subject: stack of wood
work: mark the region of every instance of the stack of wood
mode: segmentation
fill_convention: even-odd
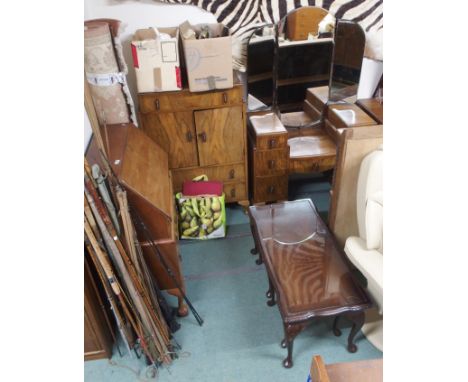
[[[129,350],[139,346],[145,355],[148,363],[158,368],[161,364],[170,364],[175,353],[171,338],[171,332],[163,314],[159,303],[161,296],[156,282],[152,278],[138,241],[128,206],[127,195],[110,172],[107,172],[109,188],[104,185],[102,179],[95,180],[85,158],[84,191],[84,218],[85,244],[96,269],[112,311],[120,334]]]

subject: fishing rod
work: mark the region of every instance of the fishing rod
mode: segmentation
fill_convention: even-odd
[[[138,224],[142,229],[147,241],[160,260],[165,269],[180,292],[183,298],[189,307],[196,319],[199,325],[202,326],[204,321],[193,306],[178,282],[172,270],[167,263],[164,258],[159,249],[155,244],[150,232],[141,218],[134,208],[133,210],[133,214],[131,214],[133,218],[136,226]]]
[[[163,266],[180,292],[183,298],[189,307],[196,319],[199,325],[202,326],[204,321],[200,316],[193,306],[178,282],[172,270],[168,265],[160,251],[158,247],[154,245],[154,241],[151,234],[139,215],[137,211],[132,207],[134,212],[130,214],[133,220],[138,219],[139,223],[143,230],[147,241],[149,241],[151,247],[156,254],[159,258]],[[105,164],[106,170],[112,175],[110,179],[120,185],[119,179],[113,170],[104,152],[100,148],[99,151],[102,159]]]

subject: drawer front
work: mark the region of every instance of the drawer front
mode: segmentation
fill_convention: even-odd
[[[313,159],[312,158],[290,159],[289,168],[291,172],[296,173],[301,173],[322,172],[333,169],[336,163],[336,156],[331,156],[329,157],[325,157]]]
[[[288,163],[289,151],[287,147],[286,149],[272,150],[267,150],[259,151],[254,148],[254,172],[256,176],[281,175],[286,174],[288,167]]]
[[[325,130],[326,132],[334,142],[338,145],[341,139],[341,136],[343,132],[346,128],[336,128],[329,120],[325,120]]]
[[[311,103],[306,100],[305,100],[303,104],[303,108],[305,112],[309,115],[312,121],[316,121],[320,120],[322,116],[322,112],[315,108]]]
[[[138,95],[140,108],[140,113],[179,111],[183,111],[235,105],[243,103],[242,96],[242,86],[236,86],[230,89],[212,91],[208,92],[192,93],[187,90],[179,91],[181,92],[143,93]]]
[[[206,174],[210,180],[222,181],[223,183],[234,182],[245,182],[245,167],[243,162],[238,164],[221,166],[205,167],[201,167],[188,169],[172,170],[174,192],[181,192],[183,183],[186,180],[190,180],[202,174]]]
[[[256,148],[259,150],[269,150],[285,148],[287,147],[287,141],[288,137],[286,132],[283,134],[276,134],[257,136],[256,139]]]
[[[234,202],[243,200],[247,200],[247,196],[246,183],[225,183],[223,189],[223,190],[225,194],[225,201],[229,203],[230,202]]]
[[[264,177],[256,176],[254,182],[253,203],[266,202],[282,200],[286,200],[288,197],[288,176],[276,176]]]

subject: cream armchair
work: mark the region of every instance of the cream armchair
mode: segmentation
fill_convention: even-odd
[[[356,204],[359,237],[353,236],[347,238],[345,245],[345,252],[351,261],[361,272],[367,280],[368,290],[377,306],[378,314],[374,313],[373,317],[366,317],[366,323],[362,330],[368,339],[377,347],[382,350],[383,283],[383,197],[382,186],[383,152],[380,148],[366,156],[361,163],[358,179]]]

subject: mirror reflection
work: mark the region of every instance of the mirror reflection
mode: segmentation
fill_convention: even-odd
[[[337,20],[324,9],[312,6],[297,8],[290,12],[277,23],[256,28],[247,42],[247,76],[248,112],[271,110],[278,114],[285,127],[292,128],[314,127],[322,122],[325,105],[345,100],[354,103],[357,94],[365,45],[365,32],[356,22],[345,20]],[[314,105],[310,99],[320,99],[320,105]]]
[[[299,112],[303,110],[303,104],[306,97],[307,89],[322,86],[328,85],[329,81],[333,54],[333,40],[331,32],[324,34],[319,32],[319,25],[328,14],[327,10],[317,7],[303,7],[292,11],[281,20],[278,25],[277,82],[277,106],[281,113]],[[303,119],[304,115],[298,119],[296,115],[289,115],[281,119],[289,127],[295,127],[307,125],[316,121],[309,118]]]
[[[329,101],[336,102],[351,97],[355,97],[350,101],[354,102],[356,97],[360,78],[365,45],[365,34],[361,26],[353,21],[338,20],[335,30],[335,45],[332,72],[329,91]]]
[[[248,111],[266,110],[271,109],[274,103],[274,96],[275,92],[274,83],[274,61],[276,45],[276,35],[274,25],[270,24],[265,26],[260,27],[255,30],[249,39],[247,45],[247,80],[248,102]]]

